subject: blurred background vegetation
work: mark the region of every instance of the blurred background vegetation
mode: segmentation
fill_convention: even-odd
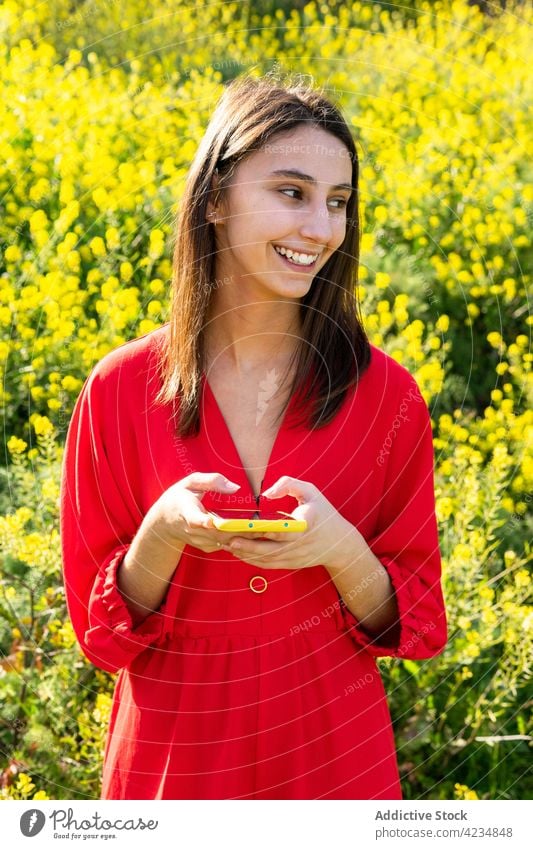
[[[530,282],[533,204],[527,112],[531,102],[531,5],[525,3],[407,2],[298,2],[196,3],[101,0],[40,4],[9,0],[0,4],[0,364],[4,446],[0,474],[0,798],[73,799],[99,798],[101,763],[115,677],[89,665],[78,648],[64,604],[58,526],[58,502],[62,447],[74,402],[90,369],[107,351],[164,323],[168,315],[172,229],[185,175],[224,82],[245,71],[260,74],[275,67],[310,76],[341,106],[353,130],[361,160],[362,246],[359,296],[369,338],[414,373],[432,413],[436,462],[435,479],[450,640],[443,655],[423,663],[384,658],[379,661],[389,696],[406,799],[531,798],[531,564],[532,414]]]

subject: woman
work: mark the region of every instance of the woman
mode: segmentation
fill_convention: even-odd
[[[428,409],[410,372],[368,341],[357,315],[358,213],[358,160],[352,136],[339,110],[316,89],[267,77],[241,77],[226,86],[188,174],[176,235],[170,322],[107,353],[87,378],[74,409],[65,447],[61,500],[63,563],[69,613],[83,652],[96,666],[118,674],[105,752],[101,799],[400,799],[401,791],[390,714],[375,657],[430,658],[446,644],[446,619],[440,583],[440,557],[434,507],[432,431]],[[307,530],[292,534],[230,534],[215,528],[210,513],[227,510],[284,511],[307,521]]]

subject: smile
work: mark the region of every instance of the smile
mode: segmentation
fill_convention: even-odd
[[[278,254],[293,266],[299,266],[312,267],[318,258],[319,254],[307,254],[302,252],[298,253],[282,246],[275,245],[274,248]]]

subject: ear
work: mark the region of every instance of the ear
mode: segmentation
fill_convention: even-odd
[[[209,200],[207,204],[206,211],[206,218],[208,222],[211,221],[214,216],[216,216],[218,211],[217,206],[218,197],[216,193],[219,186],[219,174],[215,171],[212,176],[210,185],[211,189],[215,194],[215,200]]]

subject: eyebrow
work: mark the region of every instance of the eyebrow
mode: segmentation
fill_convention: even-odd
[[[317,186],[317,180],[310,175],[304,173],[297,169],[278,169],[271,172],[269,176],[276,177],[281,177],[297,179],[305,181]],[[350,192],[353,192],[353,187],[347,183],[341,183],[332,186],[331,188],[336,190],[339,189],[344,189]]]

